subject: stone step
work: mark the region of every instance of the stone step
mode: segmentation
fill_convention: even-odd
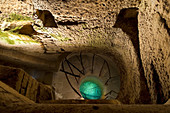
[[[3,107],[0,106],[1,113],[3,113],[16,112],[14,113],[21,112],[38,113],[170,113],[170,106],[168,105],[134,105],[136,104],[128,105],[122,105],[104,104],[24,104],[20,105],[14,104],[14,105]]]
[[[54,100],[46,101],[42,101],[39,103],[48,104],[109,104],[120,105],[121,103],[117,100],[101,100],[103,99],[99,100],[81,100],[70,99],[66,100]]]
[[[54,93],[52,87],[48,85],[45,85],[39,82],[33,78],[27,73],[23,70],[19,68],[17,68],[6,66],[0,65],[0,81],[4,82],[6,84],[14,89],[21,94],[34,101],[35,102],[39,102],[41,100],[53,100],[54,98]]]

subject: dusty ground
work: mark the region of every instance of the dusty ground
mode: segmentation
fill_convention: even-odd
[[[96,104],[31,104],[24,104],[20,105],[12,105],[4,107],[0,107],[1,113],[14,112],[14,113],[23,112],[39,113],[43,112],[44,113],[48,112],[53,113],[169,113],[170,111],[170,106],[168,105],[120,105]]]

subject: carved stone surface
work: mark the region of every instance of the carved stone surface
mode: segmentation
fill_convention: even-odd
[[[23,70],[18,68],[16,68],[5,66],[0,65],[0,81],[1,81],[8,85],[14,89],[21,94],[32,100],[36,102],[38,102],[42,100],[52,100],[54,99],[53,95],[53,91],[51,87],[38,82],[38,81],[34,79]]]
[[[20,94],[15,90],[7,85],[0,81],[0,101],[1,99],[0,104],[0,106],[6,106],[12,104],[32,104],[35,103],[31,100],[30,100],[24,96]]]

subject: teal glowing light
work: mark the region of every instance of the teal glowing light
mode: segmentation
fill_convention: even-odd
[[[90,81],[87,81],[83,82],[80,86],[80,91],[84,99],[100,99],[102,95],[102,91],[101,87],[94,82]]]

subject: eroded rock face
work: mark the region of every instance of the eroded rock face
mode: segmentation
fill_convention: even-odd
[[[43,26],[46,27],[57,27],[57,25],[55,21],[53,16],[50,11],[46,10],[38,10],[37,8],[36,13],[37,17],[38,15],[38,19],[39,19],[43,22]]]
[[[47,10],[51,12],[52,16],[54,16],[55,21],[59,28],[48,28],[49,31],[55,34],[61,38],[68,37],[70,40],[65,41],[57,39],[51,36],[37,36],[41,42],[44,53],[53,53],[57,54],[65,52],[75,52],[86,51],[96,53],[102,53],[108,56],[116,63],[119,68],[120,72],[121,84],[120,92],[117,99],[124,103],[164,103],[169,98],[170,94],[170,63],[170,52],[169,48],[170,44],[170,40],[169,26],[170,16],[169,10],[170,4],[168,0],[129,0],[105,1],[93,0],[95,1],[87,0],[65,0],[67,1],[60,0],[56,1],[52,0],[33,0],[32,3],[34,5],[34,9],[43,10]],[[20,48],[24,50],[24,46]],[[1,9],[3,14],[3,7]],[[37,52],[43,52],[37,50]],[[28,2],[24,2],[24,4]]]
[[[39,102],[43,100],[52,100],[54,99],[53,95],[53,91],[51,87],[49,86],[43,85],[45,84],[40,83],[34,79],[24,71],[22,69],[14,68],[6,66],[2,66],[1,64],[0,69],[0,80],[14,89],[21,94],[32,100],[36,102]]]
[[[0,81],[0,98],[1,102],[0,100],[0,106],[6,106],[14,103],[17,104],[33,104],[35,103],[31,100],[30,100],[17,92],[17,91],[7,85]]]
[[[9,14],[14,13],[26,15],[31,16],[33,13],[33,7],[32,0],[23,0],[25,1],[19,0],[11,0],[5,1],[7,0],[1,0],[0,2],[1,6],[0,10],[2,13],[6,13]]]
[[[166,11],[166,15],[170,15],[167,11],[168,9],[167,10],[158,8],[163,7],[165,8],[166,6],[170,7],[170,3],[163,1],[156,1],[152,2],[148,1],[144,1],[142,2],[146,4],[141,4],[141,8],[139,8],[139,14],[138,18],[139,24],[138,23],[139,30],[139,34],[140,50],[141,58],[144,70],[144,74],[146,79],[150,94],[152,103],[162,103],[166,102],[170,95],[170,77],[169,79],[170,73],[170,60],[169,58],[170,52],[169,48],[170,44],[170,32],[169,34],[170,29],[167,22],[170,20],[168,16],[164,17]]]

